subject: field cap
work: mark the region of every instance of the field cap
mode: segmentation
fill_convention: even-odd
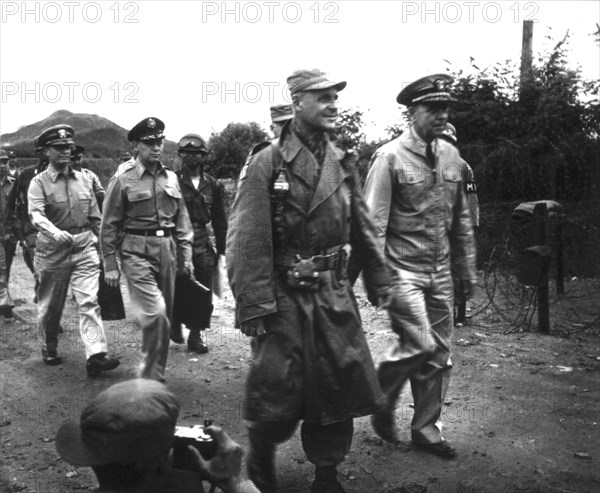
[[[64,124],[59,124],[45,129],[37,138],[34,142],[35,148],[43,148],[55,145],[74,145],[73,137],[75,132],[71,126]]]
[[[178,145],[178,152],[195,153],[202,153],[207,154],[208,150],[206,142],[199,134],[189,133],[182,137]]]
[[[55,441],[58,454],[68,462],[75,465],[88,466],[112,463],[129,463],[155,458],[168,451],[172,445],[179,406],[172,393],[168,391],[165,385],[156,381],[147,379],[134,379],[113,385],[101,393],[88,404],[82,412],[79,423],[71,421],[63,424],[58,430]]]
[[[4,150],[0,150],[0,160],[4,160],[8,161],[10,158],[9,154]]]
[[[77,158],[82,156],[85,154],[85,150],[84,146],[79,145],[75,145],[73,149],[72,150],[71,157],[73,158]]]
[[[324,90],[333,87],[340,91],[344,89],[347,84],[345,81],[335,82],[328,79],[325,73],[317,69],[308,70],[306,69],[302,69],[296,71],[287,78],[287,82],[291,96],[299,92],[308,91]]]
[[[421,78],[405,87],[397,96],[397,103],[409,106],[417,104],[433,102],[456,102],[457,100],[450,95],[450,87],[454,80],[452,77],[446,74],[435,74]]]
[[[287,104],[277,104],[279,105],[274,105],[270,107],[271,121],[274,123],[280,122],[284,122],[292,118],[293,118],[293,111],[291,105]]]
[[[165,124],[160,119],[153,117],[148,117],[141,121],[132,128],[128,134],[127,139],[131,142],[155,140],[160,139],[164,139],[164,134]]]
[[[446,123],[446,127],[445,128],[442,132],[442,137],[446,138],[450,141],[455,144],[457,143],[457,133],[455,127],[450,123]]]

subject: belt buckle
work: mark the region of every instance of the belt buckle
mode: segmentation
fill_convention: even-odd
[[[161,237],[165,236],[165,231],[161,229],[160,230],[156,230],[156,233],[155,233],[157,237]]]

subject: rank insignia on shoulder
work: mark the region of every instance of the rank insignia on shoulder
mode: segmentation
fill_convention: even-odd
[[[475,182],[473,181],[466,181],[465,184],[465,192],[468,193],[477,193],[477,187]]]

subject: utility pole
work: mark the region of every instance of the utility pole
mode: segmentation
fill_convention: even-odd
[[[532,74],[532,53],[533,31],[533,20],[525,20],[523,23],[522,50],[521,58],[520,77],[519,95],[521,100],[525,87],[531,82]]]

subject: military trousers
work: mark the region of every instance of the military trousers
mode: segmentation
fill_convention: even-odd
[[[335,466],[343,462],[345,457],[350,450],[353,436],[353,418],[348,418],[345,420],[324,425],[320,425],[304,421],[301,426],[301,440],[304,451],[309,461],[318,467]],[[298,425],[298,420],[269,422],[246,421],[250,443],[269,445],[274,446],[287,440],[293,435]]]
[[[12,309],[13,305],[9,294],[8,275],[7,277],[6,259],[4,243],[0,238],[0,314],[10,318],[12,317]]]
[[[38,329],[42,342],[42,353],[52,356],[57,354],[59,326],[67,295],[69,284],[79,307],[79,324],[80,334],[85,346],[85,352],[88,359],[95,354],[107,352],[107,343],[97,299],[99,276],[98,238],[89,230],[75,235],[71,245],[65,246],[43,234],[38,234],[34,264],[38,283],[37,291],[38,307]]]
[[[423,444],[437,443],[443,440],[441,433],[441,414],[452,366],[450,358],[450,342],[453,330],[453,285],[449,263],[442,265],[438,272],[426,273],[394,268],[392,274],[394,284],[392,300],[389,312],[392,328],[398,335],[398,339],[390,349],[378,367],[379,382],[387,400],[387,411],[393,412],[400,394],[406,382],[410,381],[414,402],[414,414],[411,425],[412,442]]]
[[[202,308],[200,317],[195,326],[187,328],[194,330],[210,328],[211,318],[214,307],[213,304],[213,273],[216,257],[211,245],[207,245],[207,247],[200,252],[194,251],[192,259],[194,267],[194,277],[205,286],[210,289],[210,291],[202,293],[201,298],[197,301]]]
[[[10,275],[12,263],[15,255],[16,250],[17,242],[15,238],[11,238],[4,241],[5,264],[6,268],[6,278],[7,286],[10,279]]]
[[[139,377],[162,381],[167,360],[170,336],[170,326],[172,319],[177,261],[175,242],[171,237],[142,236],[126,233],[121,246],[121,256],[122,268],[128,283],[132,312],[137,325],[142,331],[142,360],[139,371]]]

